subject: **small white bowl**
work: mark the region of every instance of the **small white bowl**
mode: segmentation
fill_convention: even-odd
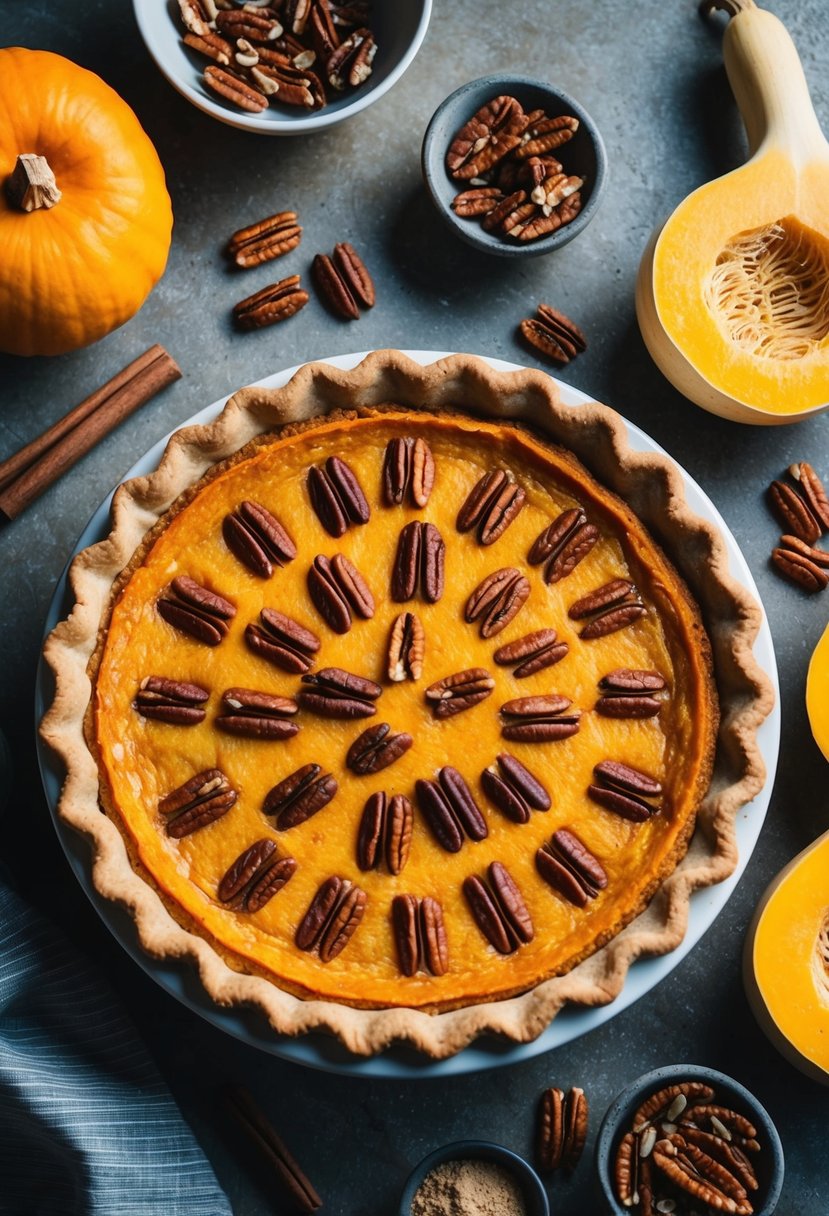
[[[320,110],[309,111],[301,107],[278,106],[275,102],[261,113],[248,113],[210,92],[202,82],[203,69],[211,63],[183,43],[184,29],[176,0],[133,0],[135,17],[147,49],[164,76],[187,100],[208,115],[236,128],[268,135],[301,135],[328,128],[360,112],[381,98],[396,82],[412,62],[424,39],[431,15],[432,0],[375,0],[371,24],[378,45],[372,73],[364,84],[338,98]]]

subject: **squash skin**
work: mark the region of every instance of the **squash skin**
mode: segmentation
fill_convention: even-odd
[[[90,344],[125,322],[137,311],[164,270],[171,240],[172,210],[163,170],[154,148],[129,106],[100,77],[51,52],[9,48],[0,51],[0,183],[11,174],[19,153],[34,152],[47,158],[63,196],[53,208],[26,213],[15,209],[0,189],[0,349],[16,355],[55,355]]]
[[[812,655],[808,670],[806,686],[806,705],[812,734],[824,757],[829,761],[829,626],[828,624]]]
[[[697,189],[678,206],[644,252],[636,292],[637,314],[645,343],[659,368],[684,395],[711,412],[740,422],[765,425],[786,423],[829,408],[829,335],[822,338],[812,353],[795,359],[763,358],[737,346],[705,302],[704,285],[721,251],[737,234],[766,228],[782,220],[814,234],[809,240],[824,252],[829,277],[829,150],[814,113],[797,53],[782,23],[771,14],[750,5],[733,17],[726,31],[724,50],[729,78],[747,130],[752,158],[747,164]]]
[[[829,831],[791,861],[774,880],[760,901],[747,937],[744,958],[744,979],[747,995],[759,1024],[775,1047],[796,1067],[821,1084],[829,1085],[829,960],[821,965],[816,946],[819,933],[829,917]]]

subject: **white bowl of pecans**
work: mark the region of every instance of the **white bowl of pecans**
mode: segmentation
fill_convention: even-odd
[[[398,0],[392,5],[376,0],[354,0],[344,3],[326,0],[133,0],[135,17],[148,51],[165,77],[187,99],[205,113],[229,125],[262,134],[297,135],[325,129],[357,113],[382,97],[406,71],[423,41],[431,14],[432,0]]]
[[[575,238],[589,224],[599,205],[606,174],[606,156],[602,138],[593,120],[580,103],[551,84],[526,77],[496,74],[466,83],[446,98],[430,120],[422,144],[421,163],[425,185],[441,218],[460,238],[484,252],[507,257],[532,257],[551,252]]]

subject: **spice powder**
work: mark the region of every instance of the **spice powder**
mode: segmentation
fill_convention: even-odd
[[[494,1162],[482,1160],[457,1160],[440,1163],[428,1173],[414,1195],[411,1207],[411,1216],[526,1216],[526,1209],[519,1184],[507,1170]]]

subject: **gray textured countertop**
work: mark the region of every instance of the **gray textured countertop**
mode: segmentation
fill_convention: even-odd
[[[18,448],[152,343],[160,340],[180,363],[185,377],[123,425],[16,522],[0,529],[3,623],[0,721],[13,746],[17,782],[3,821],[2,851],[28,897],[59,916],[77,942],[100,959],[129,1004],[241,1216],[288,1210],[229,1132],[212,1099],[218,1083],[243,1080],[258,1096],[311,1174],[332,1216],[391,1213],[408,1169],[426,1152],[452,1139],[481,1136],[529,1152],[533,1106],[543,1086],[581,1084],[592,1098],[592,1136],[609,1101],[630,1079],[659,1064],[691,1060],[723,1069],[757,1093],[780,1126],[788,1164],[780,1216],[829,1210],[828,1093],[790,1068],[766,1042],[748,1010],[739,970],[744,933],[757,899],[778,869],[828,827],[827,770],[809,733],[802,699],[807,659],[828,618],[829,593],[810,599],[772,573],[767,558],[778,533],[761,498],[766,485],[794,460],[805,458],[829,476],[829,415],[788,428],[744,428],[702,413],[677,394],[650,362],[636,324],[632,297],[638,261],[650,231],[692,188],[742,161],[745,141],[721,63],[720,35],[700,21],[690,0],[643,6],[624,0],[529,0],[517,7],[489,0],[438,0],[425,44],[403,81],[367,113],[312,139],[268,140],[224,127],[197,112],[164,81],[143,49],[128,0],[16,5],[9,42],[58,51],[101,74],[136,109],[165,166],[177,222],[167,273],[137,317],[96,346],[56,359],[0,358],[0,459]],[[470,1076],[413,1082],[331,1076],[263,1055],[208,1026],[156,987],[117,947],[86,901],[57,844],[39,783],[32,730],[33,687],[42,623],[57,577],[89,515],[140,454],[196,410],[245,383],[305,359],[386,346],[467,351],[535,364],[515,338],[515,326],[541,299],[563,309],[583,325],[590,349],[559,375],[637,422],[683,464],[714,500],[747,558],[770,619],[780,671],[783,719],[781,760],[766,826],[739,887],[703,941],[650,995],[576,1043],[518,1065]],[[609,155],[609,184],[599,216],[579,239],[552,257],[517,264],[476,254],[451,236],[433,214],[420,183],[419,148],[425,125],[441,98],[464,81],[502,68],[550,79],[585,104],[603,133]],[[271,280],[268,267],[243,278],[226,270],[220,248],[233,229],[284,206],[300,211],[305,236],[289,267],[306,273],[312,254],[347,239],[361,251],[377,282],[378,304],[354,324],[338,323],[315,302],[286,324],[246,336],[232,331],[228,314],[233,302]],[[770,0],[799,46],[818,115],[829,130],[829,29],[825,0]],[[549,1187],[556,1214],[595,1212],[589,1153],[572,1180]]]

